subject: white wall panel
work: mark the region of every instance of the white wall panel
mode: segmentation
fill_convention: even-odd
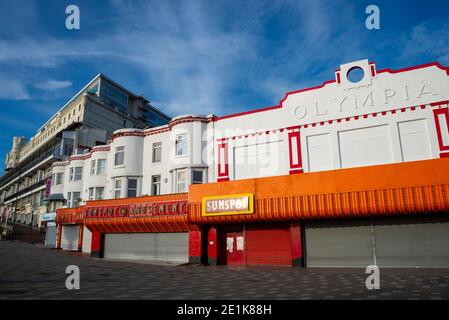
[[[333,159],[331,141],[331,135],[327,133],[326,134],[322,134],[310,136],[307,137],[307,150],[308,156],[309,172],[324,171],[333,169]]]
[[[400,136],[403,161],[413,161],[417,160],[430,159],[432,158],[430,142],[428,130],[426,120],[422,119],[417,120],[402,122],[398,123],[399,134]]]
[[[379,126],[343,131],[339,132],[339,136],[341,163],[342,168],[346,168],[364,166],[384,164],[393,162],[393,158],[390,133],[388,125],[383,125]]]
[[[236,180],[241,179],[287,174],[288,154],[286,153],[283,141],[272,141],[270,142],[260,143],[256,144],[234,147],[234,175]]]

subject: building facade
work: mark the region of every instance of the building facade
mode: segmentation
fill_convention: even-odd
[[[41,226],[41,216],[46,213],[55,213],[58,206],[62,205],[66,201],[75,201],[62,197],[61,182],[61,174],[53,175],[52,163],[67,159],[71,156],[85,153],[89,148],[99,145],[104,145],[110,138],[112,133],[121,128],[142,128],[161,125],[168,122],[170,118],[152,106],[144,97],[136,95],[103,75],[99,74],[71,99],[53,116],[47,121],[27,143],[25,137],[14,137],[12,148],[6,159],[6,174],[0,178],[0,207],[9,207],[10,219],[16,222]],[[80,173],[76,172],[74,177],[78,177]],[[55,190],[51,191],[54,186]]]
[[[62,192],[66,199],[76,199],[58,211],[59,233],[58,246],[68,248],[68,242],[81,244],[88,231],[91,255],[120,259],[139,259],[238,265],[253,264],[349,267],[365,267],[372,264],[389,267],[449,267],[449,168],[449,69],[435,63],[398,70],[378,70],[375,63],[363,60],[340,66],[332,79],[319,86],[287,93],[278,106],[219,117],[214,116],[188,115],[175,118],[165,125],[149,129],[125,129],[114,132],[107,146],[92,148],[90,153],[71,157],[67,162],[53,164],[53,174],[60,172],[69,182],[63,183]],[[63,230],[75,229],[67,239]]]

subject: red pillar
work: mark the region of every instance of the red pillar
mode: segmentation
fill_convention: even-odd
[[[301,150],[300,136],[299,127],[297,128],[293,128],[289,129],[291,130],[288,134],[289,152],[290,174],[294,174],[303,173]]]
[[[83,236],[83,232],[84,230],[83,225],[80,225],[79,228],[78,245],[78,251],[81,252],[82,250]]]
[[[440,152],[440,158],[444,158],[449,157],[449,145],[448,141],[449,137],[449,108],[443,108],[441,109],[437,109],[433,110],[435,123],[437,132],[438,141]]]
[[[210,227],[207,232],[207,244],[208,264],[211,265],[217,265],[218,263],[218,234],[217,227]]]
[[[103,234],[102,234],[98,232],[92,232],[91,251],[91,257],[94,257],[98,258],[102,257],[103,251]]]
[[[228,181],[229,181],[229,174],[228,153],[228,145],[227,141],[224,139],[218,143],[218,154],[217,175],[217,182]]]
[[[298,223],[294,223],[290,225],[291,242],[292,258],[292,266],[295,267],[299,267],[303,266],[302,259],[302,246],[301,231],[300,224]]]
[[[190,231],[189,234],[189,262],[195,264],[201,264],[202,250],[202,234],[201,230],[197,230],[199,231]]]
[[[57,229],[57,234],[56,249],[61,249],[61,245],[62,229],[62,225],[60,224],[58,224]]]

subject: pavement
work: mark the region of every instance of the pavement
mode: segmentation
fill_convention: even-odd
[[[449,269],[380,269],[380,290],[366,290],[365,281],[368,275],[361,269],[303,269],[276,267],[239,267],[187,265],[179,266],[142,264],[144,263],[121,262],[92,258],[82,254],[44,248],[40,245],[7,241],[0,241],[0,300],[11,299],[112,299],[127,300],[131,299],[182,300],[209,299],[232,300],[268,300],[351,299],[388,300],[392,299],[411,300],[431,299],[436,300],[449,300]],[[77,265],[80,271],[80,290],[67,290],[65,283],[68,276],[65,272],[68,265]]]

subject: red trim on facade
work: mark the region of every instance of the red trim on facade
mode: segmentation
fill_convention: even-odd
[[[445,67],[443,66],[438,62],[431,62],[433,63],[429,63],[410,67],[394,70],[388,68],[377,71],[378,75],[380,73],[387,73],[394,74],[411,71],[430,67],[435,66],[440,69],[446,72],[449,77],[449,67]]]
[[[433,110],[434,114],[434,119],[437,133],[440,152],[445,151],[449,151],[449,145],[444,145],[443,140],[443,134],[442,129],[440,124],[439,115],[443,114],[446,121],[447,128],[449,128],[449,112],[448,108],[440,108],[442,109],[437,109]],[[445,134],[449,134],[449,132],[445,132]]]
[[[100,232],[92,232],[91,247],[91,255],[98,257],[100,252],[102,252],[102,251],[101,234]]]
[[[341,84],[341,76],[339,71],[336,72],[337,82],[339,84]]]
[[[193,258],[200,261],[197,262],[200,262],[202,254],[202,249],[201,251],[202,245],[202,232],[198,230],[194,230],[196,231],[190,231],[189,234],[189,258],[191,259]]]
[[[375,65],[374,64],[370,64],[371,76],[373,77],[377,76],[376,75]]]
[[[223,142],[219,143],[218,146],[218,153],[217,178],[217,182],[228,181],[229,179],[229,173],[228,152],[228,145],[227,143],[224,139]],[[222,154],[223,152],[224,162],[225,163],[221,163],[222,159]]]
[[[208,229],[207,234],[207,247],[208,263],[214,265],[216,265],[218,261],[217,262],[218,256],[218,232],[216,227],[213,226]]]
[[[425,109],[428,105],[433,107],[438,106],[445,105],[449,103],[449,101],[440,101],[425,105],[417,106],[413,106],[403,107],[386,111],[371,113],[370,114],[358,115],[350,117],[329,120],[322,122],[305,124],[298,126],[289,127],[277,129],[266,131],[267,135],[269,133],[282,132],[287,129],[288,130],[295,128],[302,128],[306,129],[310,126],[315,128],[318,124],[322,125],[327,124],[340,123],[344,121],[348,122],[352,120],[358,120],[362,118],[366,119],[370,117],[376,117],[380,115],[385,116],[389,114],[395,115],[398,111],[402,112],[406,112],[408,108],[411,111],[415,111],[419,109]],[[222,138],[217,139],[218,142],[225,141],[231,139],[237,138],[239,139],[243,137],[248,139],[248,136],[253,136],[261,133],[255,133],[242,136],[238,136]]]
[[[290,174],[295,173],[302,173],[303,171],[302,164],[301,151],[300,136],[299,127],[297,127],[295,131],[291,132],[288,133],[288,137],[289,153]],[[293,158],[294,152],[296,148],[296,159]],[[294,139],[296,139],[296,143],[292,143]]]
[[[287,92],[283,99],[281,100],[279,105],[277,106],[270,107],[253,110],[232,114],[214,118],[213,121],[217,121],[226,119],[236,117],[267,111],[278,109],[283,107],[283,104],[290,94],[294,94],[320,89],[331,83],[337,83],[337,79],[335,80],[329,80],[318,86],[297,90],[298,91]],[[446,72],[449,77],[449,67],[444,67],[438,62],[433,62],[431,63],[395,70],[389,69],[378,70],[374,70],[374,72],[376,75],[380,73],[387,73],[394,74],[416,70],[430,67],[435,66],[440,69]],[[371,72],[373,72],[373,68],[376,64],[374,62],[370,62],[371,68]],[[338,71],[341,69],[337,69],[337,73]]]

